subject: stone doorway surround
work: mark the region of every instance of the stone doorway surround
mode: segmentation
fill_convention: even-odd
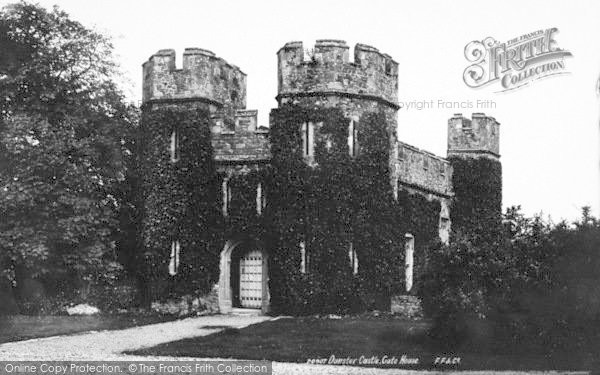
[[[235,249],[239,246],[248,244],[248,242],[240,240],[228,240],[225,244],[220,256],[220,269],[218,289],[219,305],[220,314],[229,314],[233,312],[233,285],[231,285],[231,276],[232,254]],[[258,244],[253,244],[255,248],[260,250],[262,254],[262,302],[260,310],[260,314],[266,314],[270,308],[270,297],[268,287],[268,255],[262,246]]]

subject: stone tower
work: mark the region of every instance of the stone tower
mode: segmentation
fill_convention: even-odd
[[[141,154],[142,198],[141,242],[144,250],[151,258],[146,258],[150,270],[157,275],[151,287],[159,294],[187,288],[192,291],[211,288],[225,273],[219,271],[219,263],[228,262],[218,258],[226,243],[239,244],[232,238],[223,238],[233,220],[242,215],[233,203],[242,195],[230,181],[236,177],[258,171],[269,161],[268,130],[257,126],[257,111],[246,110],[246,75],[238,68],[207,50],[187,47],[183,54],[182,69],[176,69],[175,50],[159,50],[143,66],[143,89]],[[223,289],[221,300],[231,308],[231,290]],[[264,189],[258,180],[249,189],[257,194],[258,201]],[[260,214],[261,204],[255,209],[248,209],[250,215]],[[225,288],[229,280],[219,283]],[[230,245],[228,256],[236,245]]]
[[[448,120],[448,157],[464,157],[479,158],[484,157],[499,161],[500,156],[499,151],[499,124],[495,118],[486,115],[482,113],[472,113],[472,120],[464,117],[460,114],[456,114]]]
[[[186,48],[183,57],[182,69],[176,69],[176,60],[175,51],[171,49],[161,50],[152,56],[143,66],[143,104],[147,107],[182,105],[186,108],[198,107],[207,109],[211,112],[222,111],[229,111],[246,108],[246,75],[237,67],[216,56],[210,51],[198,48]]]
[[[390,164],[393,177],[396,154],[396,136],[398,101],[398,63],[388,55],[379,52],[376,48],[362,44],[355,44],[353,62],[349,57],[349,47],[344,40],[317,40],[314,48],[306,53],[302,42],[288,42],[278,52],[278,94],[276,98],[280,107],[286,104],[295,104],[307,109],[332,108],[339,108],[350,121],[350,132],[360,127],[360,118],[367,113],[384,112],[386,120],[386,126],[390,144]],[[315,138],[319,137],[319,131],[315,128]],[[361,148],[359,139],[354,147]]]
[[[501,220],[502,208],[502,169],[500,161],[499,144],[499,124],[494,118],[481,113],[473,113],[472,118],[468,119],[459,114],[455,114],[448,122],[448,158],[453,168],[452,184],[455,195],[451,215],[454,228],[460,231],[465,231],[481,237],[488,237],[496,234]]]
[[[290,302],[303,307],[313,294],[307,274],[319,277],[332,297],[363,272],[370,273],[380,260],[394,276],[401,269],[407,269],[406,291],[411,293],[413,264],[416,271],[426,245],[438,238],[448,243],[451,228],[477,229],[484,236],[500,219],[502,190],[498,121],[478,112],[468,119],[459,114],[448,120],[448,154],[446,159],[397,140],[398,64],[389,56],[368,45],[356,44],[350,59],[350,49],[343,40],[320,40],[307,52],[301,42],[286,43],[278,52],[278,108],[271,112],[271,129],[257,125],[257,111],[246,109],[246,76],[239,68],[201,48],[186,48],[181,69],[176,69],[175,50],[160,50],[143,65],[143,97],[140,145],[140,261],[146,265],[148,299],[207,290],[218,284],[218,309],[224,314],[239,308],[269,311],[272,305],[285,312]],[[365,231],[365,223],[349,228],[356,206],[345,198],[356,198],[348,191],[356,181],[367,190],[356,189],[360,202],[368,202],[369,215],[385,214]],[[377,286],[365,286],[365,302],[386,308],[387,292]],[[393,264],[402,250],[406,255],[405,264]],[[361,236],[382,229],[379,238]],[[396,236],[399,227],[407,231],[401,238]],[[375,171],[354,180],[363,171]],[[335,275],[347,277],[336,284]],[[343,289],[355,297],[358,291]],[[372,249],[381,250],[375,258]],[[397,211],[385,213],[387,207]]]

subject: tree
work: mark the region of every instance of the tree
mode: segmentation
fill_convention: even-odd
[[[118,200],[126,172],[124,160],[131,154],[129,138],[134,134],[137,121],[136,109],[126,103],[116,83],[118,72],[109,38],[76,22],[56,7],[49,11],[37,5],[21,2],[6,6],[0,13],[0,90],[0,203],[0,254],[3,274],[11,280],[19,292],[26,278],[39,278],[54,290],[85,285],[105,274],[107,270],[116,270],[114,236],[118,232],[117,217],[123,203]]]

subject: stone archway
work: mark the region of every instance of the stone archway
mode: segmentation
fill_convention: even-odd
[[[240,272],[236,269],[232,269],[232,255],[236,249],[244,245],[248,245],[249,243],[237,240],[228,240],[225,244],[220,257],[219,292],[219,309],[222,314],[226,314],[231,313],[234,307],[234,288],[239,287],[236,285],[232,285],[232,272]],[[263,314],[269,311],[270,303],[270,299],[268,287],[268,257],[266,252],[263,247],[256,244],[252,244],[253,253],[259,252],[261,254],[262,278],[261,282],[262,286],[262,296],[260,306],[260,310]]]

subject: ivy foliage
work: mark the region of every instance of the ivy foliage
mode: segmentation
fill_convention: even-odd
[[[207,291],[218,279],[219,245],[221,236],[222,218],[218,205],[219,201],[220,183],[214,164],[209,125],[209,112],[199,109],[181,109],[168,107],[143,111],[142,126],[143,141],[141,142],[142,186],[143,201],[141,234],[143,250],[139,273],[152,280],[162,280],[166,277],[170,258],[172,241],[180,241],[180,268],[175,277],[169,278],[171,287],[170,294],[185,291]],[[169,150],[171,135],[174,130],[178,133],[180,151],[178,161],[172,162]]]
[[[433,318],[436,323],[435,334],[450,340],[459,340],[468,334],[469,322],[479,319],[484,319],[501,311],[509,301],[512,279],[519,272],[513,272],[518,263],[512,263],[510,253],[511,245],[507,237],[503,236],[501,203],[502,195],[501,165],[499,161],[488,158],[452,157],[450,161],[453,167],[453,185],[455,196],[451,211],[452,228],[451,241],[449,245],[436,244],[427,252],[420,279],[420,294],[426,314]]]
[[[493,341],[499,347],[530,346],[544,353],[568,350],[580,352],[596,345],[600,333],[597,327],[600,320],[600,293],[598,288],[600,261],[597,250],[600,246],[600,221],[589,214],[589,208],[584,208],[580,219],[571,223],[562,222],[557,224],[545,221],[539,216],[527,217],[521,213],[518,207],[510,207],[504,215],[504,230],[497,241],[482,241],[480,236],[461,232],[455,233],[451,245],[435,247],[429,254],[425,276],[422,285],[422,298],[425,311],[435,322],[432,333],[446,341],[481,340],[482,328],[485,328],[485,342]]]
[[[262,194],[267,195],[267,177],[269,172],[268,168],[246,172],[241,172],[235,173],[228,179],[228,184],[231,194],[231,200],[228,205],[228,215],[225,221],[224,235],[224,239],[237,238],[241,240],[261,241],[265,227],[263,217],[257,210],[257,189],[260,183]],[[220,179],[224,178],[226,174],[220,173]]]
[[[453,169],[452,181],[455,197],[452,207],[451,216],[453,232],[459,231],[469,235],[478,237],[477,241],[494,242],[501,229],[502,209],[502,170],[500,161],[487,158],[469,158],[453,157],[449,159]]]
[[[394,199],[390,176],[389,160],[390,136],[384,113],[366,113],[358,124],[359,154],[353,157],[348,154],[348,120],[340,109],[308,109],[296,106],[285,106],[273,111],[273,124],[270,132],[272,157],[271,166],[250,170],[230,166],[216,174],[209,139],[207,113],[200,111],[194,113],[166,108],[146,112],[143,120],[146,143],[141,148],[152,152],[142,159],[146,166],[144,189],[145,204],[143,235],[147,266],[156,272],[153,277],[160,280],[166,273],[171,240],[178,239],[184,252],[180,260],[188,269],[172,279],[172,285],[189,285],[195,274],[208,270],[206,282],[195,281],[195,288],[217,280],[219,252],[226,240],[233,239],[258,243],[268,251],[271,307],[275,313],[355,312],[367,309],[389,309],[391,295],[404,292],[404,234],[410,232],[417,238],[417,251],[424,251],[427,243],[436,239],[440,206],[419,195],[401,193],[399,200]],[[304,160],[302,133],[303,123],[315,124],[314,162]],[[176,164],[169,161],[168,142],[173,126],[180,130],[181,158]],[[224,178],[228,179],[230,195],[226,217],[221,216],[222,198],[221,183]],[[261,215],[257,212],[256,191],[259,183],[267,199]],[[306,244],[305,272],[301,272],[301,243]],[[196,252],[197,262],[185,259],[191,246]],[[350,260],[352,248],[359,263],[357,273]],[[172,290],[180,291],[180,286],[171,286]]]
[[[390,295],[403,291],[404,236],[409,230],[418,231],[419,221],[410,221],[409,217],[418,207],[408,208],[414,200],[407,195],[401,204],[395,200],[390,182],[389,161],[390,137],[384,115],[380,113],[366,113],[358,124],[359,154],[355,157],[350,157],[347,142],[349,120],[338,108],[308,109],[290,105],[274,110],[271,131],[272,155],[272,174],[270,190],[278,193],[269,195],[268,211],[271,307],[277,312],[307,313],[316,312],[345,312],[369,309],[389,309]],[[315,123],[315,165],[308,165],[302,154],[302,123]],[[300,272],[301,257],[300,242],[306,245],[308,271],[304,274]],[[349,256],[350,243],[357,254],[359,266],[357,275],[353,273]],[[433,229],[436,238],[439,204],[430,221],[436,220]]]

